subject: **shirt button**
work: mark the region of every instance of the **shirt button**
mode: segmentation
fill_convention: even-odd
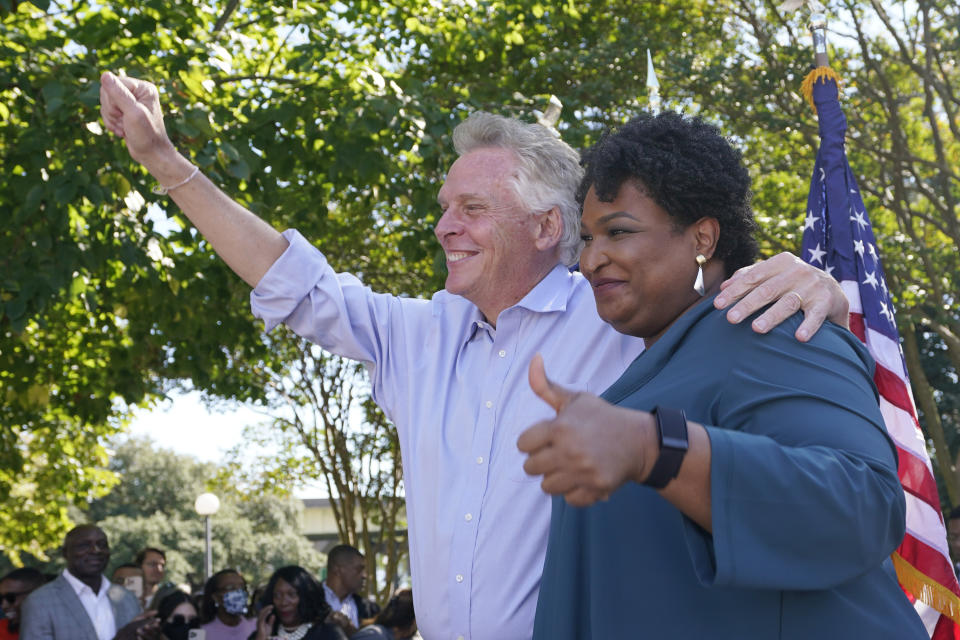
[[[498,357],[504,358],[506,355],[506,351],[504,350],[500,350],[498,355],[500,356]]]
[[[462,574],[457,574],[455,578],[458,583],[462,583],[464,578]]]
[[[472,515],[471,513],[467,513],[464,517],[467,522],[468,520],[468,522],[472,520]]]
[[[457,636],[457,640],[465,640],[465,637],[461,635],[459,636]]]
[[[485,402],[486,409],[487,408],[491,408],[493,405],[492,401],[489,400]]]
[[[476,458],[476,462],[478,465],[483,463],[484,459],[481,455]]]

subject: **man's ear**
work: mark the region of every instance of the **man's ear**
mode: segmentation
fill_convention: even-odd
[[[562,216],[558,207],[554,207],[549,210],[541,214],[535,214],[535,219],[537,224],[536,228],[535,245],[538,250],[545,251],[555,247],[558,245],[563,234],[563,221]]]
[[[692,236],[696,246],[696,252],[702,255],[709,260],[715,253],[719,239],[720,231],[719,223],[715,217],[703,217],[691,225],[688,231]]]

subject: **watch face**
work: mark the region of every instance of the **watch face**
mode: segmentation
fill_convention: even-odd
[[[660,450],[659,455],[650,473],[644,482],[648,486],[658,489],[665,487],[674,478],[678,475],[681,465],[689,446],[686,419],[683,410],[657,407],[652,412],[656,420]]]
[[[657,407],[654,413],[657,421],[659,438],[662,448],[667,448],[685,452],[689,446],[686,417],[682,410]]]

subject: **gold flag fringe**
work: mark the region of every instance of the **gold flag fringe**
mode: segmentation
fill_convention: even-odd
[[[919,600],[960,624],[960,597],[943,585],[923,573],[912,565],[896,552],[891,555],[900,585]]]
[[[817,110],[813,98],[813,88],[815,83],[819,80],[828,78],[832,79],[837,83],[838,87],[841,85],[841,78],[836,72],[829,67],[821,66],[812,70],[804,79],[801,86],[801,91],[803,95],[816,114]]]

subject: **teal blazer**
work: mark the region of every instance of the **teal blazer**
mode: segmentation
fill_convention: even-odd
[[[613,404],[649,411],[658,405],[684,409],[688,419],[706,426],[712,449],[711,482],[712,535],[699,527],[651,489],[632,482],[618,489],[608,501],[578,509],[555,497],[534,635],[537,640],[606,640],[632,638],[791,639],[862,638],[900,640],[927,638],[923,626],[898,585],[889,557],[905,535],[905,503],[897,475],[895,448],[885,429],[872,380],[873,361],[853,334],[828,323],[805,345],[793,335],[803,317],[798,314],[765,336],[753,333],[748,321],[732,326],[707,298],[685,314],[602,395]]]

